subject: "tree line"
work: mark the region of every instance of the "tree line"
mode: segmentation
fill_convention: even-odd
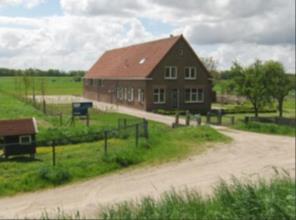
[[[55,77],[64,76],[83,77],[85,73],[85,71],[79,70],[68,71],[64,71],[56,69],[52,69],[44,70],[34,68],[22,69],[16,69],[4,68],[0,68],[0,77],[3,76],[14,76],[21,75],[40,76],[50,76]]]

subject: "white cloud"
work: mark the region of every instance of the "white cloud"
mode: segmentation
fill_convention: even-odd
[[[45,0],[0,0],[0,7],[14,6],[21,5],[29,9],[30,9],[39,5],[45,2]]]
[[[178,34],[183,33],[196,50],[199,56],[213,56],[219,60],[220,68],[228,68],[232,61],[237,59],[246,65],[252,62],[257,58],[262,59],[274,59],[283,62],[288,71],[295,71],[295,12],[295,0],[254,0],[250,1],[240,0],[188,0],[184,1],[174,0],[85,0],[60,0],[61,7],[66,15],[38,18],[6,17],[0,17],[0,66],[17,67],[29,67],[75,69],[88,69],[105,50],[153,39],[165,36],[155,36],[146,30],[145,23],[141,22],[140,18],[147,18],[156,22],[161,21],[174,29],[172,32]],[[25,7],[32,7],[43,2],[43,0],[0,0],[0,7],[6,5],[25,5]]]

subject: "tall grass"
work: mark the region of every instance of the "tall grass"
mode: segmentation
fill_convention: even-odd
[[[242,122],[239,123],[235,125],[234,124],[234,128],[242,130],[251,131],[261,133],[271,134],[282,135],[291,136],[295,136],[295,128],[293,127],[288,126],[280,125],[269,123],[251,122],[250,122],[246,124]]]
[[[268,219],[272,220],[291,219],[295,219],[295,181],[286,176],[273,178],[270,182],[262,179],[256,183],[248,181],[244,183],[234,178],[231,184],[222,181],[215,189],[212,197],[202,197],[197,191],[193,190],[180,191],[178,192],[174,190],[164,193],[159,200],[149,197],[144,198],[140,201],[124,202],[104,209],[99,216],[100,219],[199,219],[206,220],[223,219],[227,220],[232,219]]]

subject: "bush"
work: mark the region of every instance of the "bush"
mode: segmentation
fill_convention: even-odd
[[[47,182],[51,183],[55,185],[59,185],[69,181],[71,178],[71,176],[69,172],[63,168],[61,167],[43,167],[39,169],[38,173],[38,177],[43,180]]]
[[[140,163],[142,161],[143,161],[140,150],[135,149],[131,149],[125,148],[127,149],[124,149],[114,153],[114,154],[106,156],[103,156],[103,161],[110,163],[115,163],[119,165],[121,167],[126,167]]]

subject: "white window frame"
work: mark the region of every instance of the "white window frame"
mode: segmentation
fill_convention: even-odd
[[[138,102],[143,103],[144,101],[144,89],[139,88],[138,91],[138,99],[137,97]]]
[[[197,79],[197,68],[194,66],[186,66],[184,69],[184,78],[187,80],[193,80]],[[189,76],[186,76],[186,70],[187,68],[189,72]],[[193,73],[195,74],[192,74],[192,72],[193,70],[194,71]]]
[[[19,144],[26,145],[30,145],[32,143],[32,139],[31,135],[22,135],[24,136],[19,136]],[[25,144],[22,139],[24,138],[28,138],[29,140],[29,142],[25,142]]]
[[[117,89],[117,98],[118,100],[122,100],[123,98],[123,88],[119,87]]]
[[[124,88],[124,101],[127,101],[128,97],[128,88]]]
[[[165,66],[164,78],[168,80],[173,80],[177,79],[178,71],[176,66]],[[167,76],[167,69],[169,69],[169,76]],[[175,76],[173,76],[173,68],[175,71]]]
[[[202,88],[185,88],[185,99],[185,103],[189,104],[194,103],[203,103],[204,101],[204,89]],[[187,92],[186,90],[190,90],[189,95],[189,100],[187,100]],[[202,93],[201,93],[202,95],[200,100],[199,98],[200,94],[200,90]],[[194,97],[195,95],[196,99],[194,99]],[[195,89],[195,93],[194,91]]]
[[[166,102],[166,92],[165,88],[154,88],[153,91],[153,103],[156,104],[165,104]],[[161,100],[161,90],[163,90],[163,100]],[[154,100],[155,95],[157,96],[157,100],[156,101]]]
[[[129,102],[133,102],[134,98],[134,88],[128,88],[127,97],[127,101]]]

